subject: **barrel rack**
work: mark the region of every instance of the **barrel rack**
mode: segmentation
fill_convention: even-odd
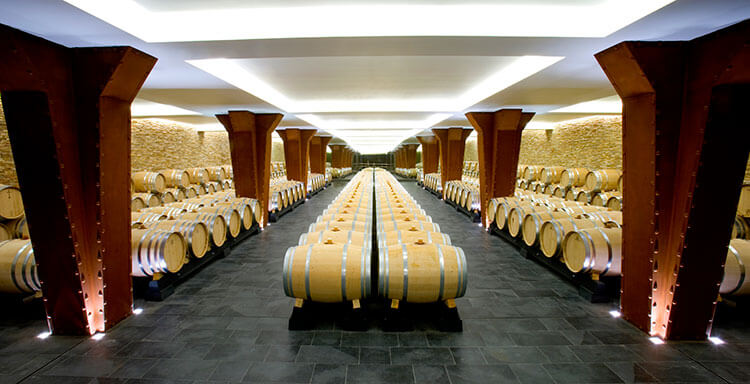
[[[527,259],[531,259],[543,265],[567,280],[577,288],[579,295],[594,303],[605,303],[611,301],[619,296],[620,288],[620,276],[601,276],[597,278],[590,274],[576,273],[569,270],[565,264],[561,262],[556,258],[548,258],[542,253],[540,249],[526,245],[521,239],[512,237],[507,231],[501,230],[492,222],[489,230],[492,234],[496,235],[508,243],[516,247],[521,255]]]
[[[184,264],[179,272],[164,274],[159,276],[139,277],[133,277],[133,292],[135,297],[140,297],[150,301],[162,301],[173,293],[177,285],[187,280],[195,273],[216,259],[220,259],[225,257],[230,253],[232,249],[251,236],[260,232],[260,226],[256,223],[250,229],[241,231],[236,238],[229,239],[220,247],[213,248],[209,251],[201,258],[192,258],[188,263]]]
[[[331,185],[329,180],[329,182],[326,182],[326,184],[310,192],[308,192],[306,196],[308,199],[315,195],[319,193]]]

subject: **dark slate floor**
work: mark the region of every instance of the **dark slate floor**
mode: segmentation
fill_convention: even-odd
[[[718,347],[707,343],[671,343],[659,346],[650,344],[647,337],[622,320],[609,317],[613,304],[591,304],[579,297],[575,289],[539,265],[523,258],[511,247],[409,181],[403,184],[467,255],[470,272],[468,296],[457,301],[464,324],[464,333],[441,333],[428,328],[402,333],[386,333],[375,327],[366,332],[343,332],[333,323],[323,323],[314,331],[286,331],[293,301],[283,295],[280,278],[283,254],[342,187],[339,182],[234,250],[230,256],[209,266],[177,289],[176,293],[161,303],[137,301],[144,312],[121,323],[100,341],[69,337],[34,338],[46,328],[42,320],[22,320],[0,313],[0,383],[24,382],[29,383],[125,383],[281,382],[290,383],[517,383],[722,382],[750,383],[750,332],[746,320],[727,321],[714,332],[728,342]]]

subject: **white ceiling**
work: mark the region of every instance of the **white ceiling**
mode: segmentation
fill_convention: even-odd
[[[66,0],[0,0],[0,22],[69,46],[131,45],[160,59],[139,94],[139,108],[154,107],[150,102],[169,105],[189,111],[177,117],[174,110],[157,116],[194,124],[217,124],[213,115],[235,109],[285,113],[281,127],[324,127],[361,152],[385,152],[408,137],[432,126],[469,126],[463,115],[465,111],[490,111],[505,107],[519,107],[538,113],[533,122],[546,123],[617,110],[617,97],[573,108],[569,106],[613,96],[614,92],[592,54],[624,40],[688,40],[750,17],[750,2],[744,0],[565,0],[458,1],[440,0],[397,1],[289,0],[275,2],[252,0]],[[536,67],[518,60],[528,56],[541,58]],[[510,71],[514,62],[527,73]]]

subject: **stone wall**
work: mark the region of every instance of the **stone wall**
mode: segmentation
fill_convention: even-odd
[[[612,168],[622,168],[622,121],[619,117],[597,117],[576,120],[572,122],[556,125],[554,130],[525,130],[522,135],[521,149],[519,159],[519,164],[536,165],[557,165],[567,167],[581,167],[593,169]]]
[[[227,133],[222,131],[208,132],[198,132],[190,126],[162,120],[152,119],[134,119],[132,123],[131,136],[131,167],[132,171],[153,170],[172,168],[185,168],[231,164],[228,137]]]
[[[15,169],[8,133],[1,102],[0,103],[0,184],[2,184],[18,186],[18,182]]]
[[[478,155],[477,138],[469,138],[466,140],[464,156],[464,161],[478,161]]]
[[[285,162],[285,159],[283,142],[277,142],[275,140],[272,144],[271,157],[271,161],[276,162]]]

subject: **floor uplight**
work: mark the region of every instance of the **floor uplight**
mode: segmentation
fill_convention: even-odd
[[[726,343],[721,339],[718,337],[708,337],[708,340],[714,344],[717,345],[721,345]]]
[[[613,311],[609,311],[609,313],[613,318],[617,318],[621,317],[621,312],[620,312],[616,310],[611,310]]]
[[[657,337],[650,337],[649,340],[652,344],[659,345],[665,344],[664,343],[664,342],[661,338]]]
[[[46,331],[47,332],[43,332],[37,335],[36,337],[40,339],[44,339],[48,338],[51,334],[50,332]]]
[[[143,311],[143,309],[141,308],[136,308],[133,310],[133,314],[135,315],[138,315],[142,313]]]
[[[96,333],[90,337],[92,338],[91,339],[98,341],[104,338],[105,333]]]

